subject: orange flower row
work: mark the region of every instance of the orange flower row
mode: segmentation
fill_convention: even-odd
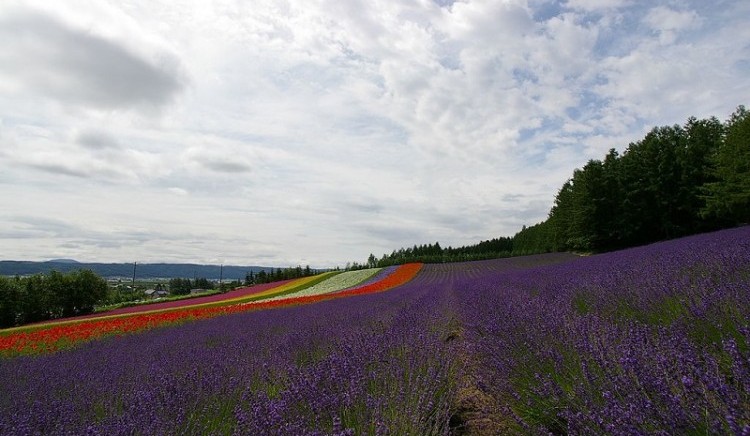
[[[380,281],[342,292],[289,298],[280,300],[220,306],[189,308],[160,312],[156,312],[111,318],[88,320],[75,323],[57,325],[26,331],[18,331],[5,335],[0,335],[0,355],[35,354],[67,348],[82,342],[113,335],[122,335],[145,330],[160,326],[179,324],[191,320],[205,319],[217,316],[253,310],[258,310],[312,303],[339,298],[385,291],[404,284],[414,278],[421,268],[423,264],[404,264]]]

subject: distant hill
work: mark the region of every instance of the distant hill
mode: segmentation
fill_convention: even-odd
[[[82,269],[89,269],[101,276],[108,278],[118,277],[133,278],[133,263],[83,263],[70,259],[57,259],[44,262],[20,261],[0,261],[0,275],[11,276],[18,275],[22,276],[48,272],[54,270],[65,273],[70,271]],[[182,264],[165,263],[143,264],[138,263],[136,267],[136,279],[151,278],[206,278],[210,280],[218,280],[222,274],[220,265]],[[248,272],[256,273],[262,270],[269,272],[273,267],[249,266],[232,266],[224,265],[223,270],[223,279],[228,280],[243,280]]]
[[[79,262],[73,259],[53,259],[47,262],[59,263],[63,263],[78,264]]]

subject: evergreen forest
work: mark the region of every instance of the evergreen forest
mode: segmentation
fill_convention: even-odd
[[[431,263],[474,260],[562,251],[589,253],[611,251],[744,224],[750,220],[750,112],[742,105],[725,122],[713,117],[705,119],[690,118],[682,125],[655,127],[642,139],[629,145],[620,155],[613,147],[602,160],[590,160],[582,168],[576,169],[556,194],[553,205],[546,220],[523,229],[512,237],[502,237],[459,248],[441,248],[439,243],[402,248],[377,260],[373,254],[363,267],[388,265],[415,261]]]

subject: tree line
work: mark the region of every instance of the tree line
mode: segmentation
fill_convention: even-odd
[[[432,263],[439,263],[469,261],[508,257],[512,255],[513,237],[499,237],[485,241],[481,241],[477,244],[458,247],[450,247],[442,248],[438,242],[393,250],[391,254],[383,254],[381,258],[377,258],[374,254],[370,254],[368,261],[360,265],[356,262],[347,265],[347,270],[390,266],[413,262]]]
[[[603,160],[590,160],[583,168],[574,170],[573,175],[559,190],[546,220],[534,226],[524,229],[514,237],[514,253],[521,254],[560,251],[600,252],[640,245],[743,224],[750,220],[750,113],[742,105],[723,123],[714,117],[700,120],[691,116],[684,125],[655,127],[641,140],[630,144],[621,156],[612,148]]]
[[[254,274],[253,271],[249,271],[246,275],[244,282],[245,287],[257,284],[261,284],[284,280],[295,279],[320,274],[321,270],[313,269],[312,270],[308,264],[304,269],[300,266],[283,268],[271,268],[268,272],[263,269]]]
[[[91,313],[93,312],[96,305],[106,300],[107,296],[107,284],[105,280],[89,270],[80,270],[65,274],[55,271],[44,274],[38,274],[24,278],[0,276],[0,327],[10,327],[23,324]]]
[[[372,253],[366,263],[346,265],[352,269],[418,262],[431,263],[475,260],[560,251],[597,252],[620,249],[743,224],[750,220],[750,112],[742,105],[723,123],[713,116],[706,119],[689,118],[684,125],[654,127],[642,140],[629,144],[621,156],[614,148],[601,160],[590,160],[582,168],[574,170],[572,177],[563,184],[545,221],[522,229],[512,237],[502,237],[458,248],[441,248],[439,243],[402,248],[378,259]]]
[[[216,288],[215,284],[206,278],[198,278],[191,280],[188,278],[173,278],[169,280],[168,286],[170,294],[177,295],[187,295],[194,289],[198,289],[211,290]]]

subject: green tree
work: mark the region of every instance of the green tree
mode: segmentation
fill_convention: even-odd
[[[690,117],[684,127],[686,135],[686,146],[679,157],[682,170],[682,178],[678,192],[679,200],[679,214],[683,223],[684,234],[690,234],[714,229],[718,226],[711,220],[706,220],[702,212],[706,207],[706,199],[703,194],[705,185],[716,181],[713,159],[724,141],[725,130],[723,125],[716,117],[700,120]]]
[[[215,287],[213,283],[206,278],[201,277],[196,279],[192,285],[191,289],[193,288],[208,289],[212,289]],[[188,289],[189,293],[190,289]]]
[[[107,299],[107,281],[90,270],[79,270],[68,274],[65,278],[65,283],[67,287],[65,290],[66,294],[65,303],[62,308],[63,312],[63,316],[69,316],[90,313],[92,313],[96,305],[101,303]]]
[[[529,227],[523,226],[522,230],[515,235],[513,239],[513,255],[527,255],[539,253],[544,253],[553,251],[552,236],[553,231],[549,220],[548,220]]]
[[[189,294],[191,289],[193,288],[193,284],[190,279],[186,278],[172,278],[169,282],[169,290],[171,294],[178,295],[184,295]]]
[[[49,302],[46,306],[51,318],[57,318],[65,316],[71,316],[74,314],[72,310],[65,310],[70,307],[74,307],[75,303],[75,297],[72,293],[72,290],[68,278],[60,272],[53,270],[42,277],[42,285],[49,294]]]
[[[569,179],[563,185],[556,196],[548,217],[548,221],[551,229],[551,243],[553,251],[564,251],[570,249],[568,242],[571,234],[573,201],[572,202],[573,185]],[[513,246],[514,253],[519,248],[518,245],[520,241],[518,241],[514,237]]]
[[[20,315],[19,324],[39,321],[51,319],[52,314],[51,308],[54,306],[54,299],[52,294],[46,284],[44,278],[40,273],[23,280],[21,289],[20,308]]]
[[[0,328],[12,327],[12,326],[16,325],[20,314],[20,303],[21,293],[19,288],[20,282],[19,280],[0,276]]]
[[[713,158],[714,166],[713,175],[717,181],[706,183],[704,188],[706,204],[701,216],[717,219],[721,225],[732,225],[747,222],[750,217],[750,112],[743,106],[739,106],[726,123],[726,135],[723,143],[718,149]]]
[[[586,251],[597,249],[602,245],[607,221],[611,216],[604,190],[604,168],[602,162],[597,160],[591,160],[581,169],[576,169],[571,180],[566,183],[559,193],[551,213],[553,217],[549,225],[544,227],[544,231],[550,238],[550,244],[554,250],[561,245],[573,250]],[[565,238],[560,245],[560,236]]]
[[[375,268],[377,265],[377,260],[374,254],[371,253],[368,258],[367,265],[368,268]]]
[[[678,158],[681,148],[685,146],[685,131],[679,126],[666,126],[652,129],[643,140],[630,145],[621,159],[620,170],[623,196],[620,211],[622,215],[622,238],[625,246],[638,245],[663,239],[679,236],[683,234],[678,213],[679,209],[679,198],[678,194],[682,173]]]

